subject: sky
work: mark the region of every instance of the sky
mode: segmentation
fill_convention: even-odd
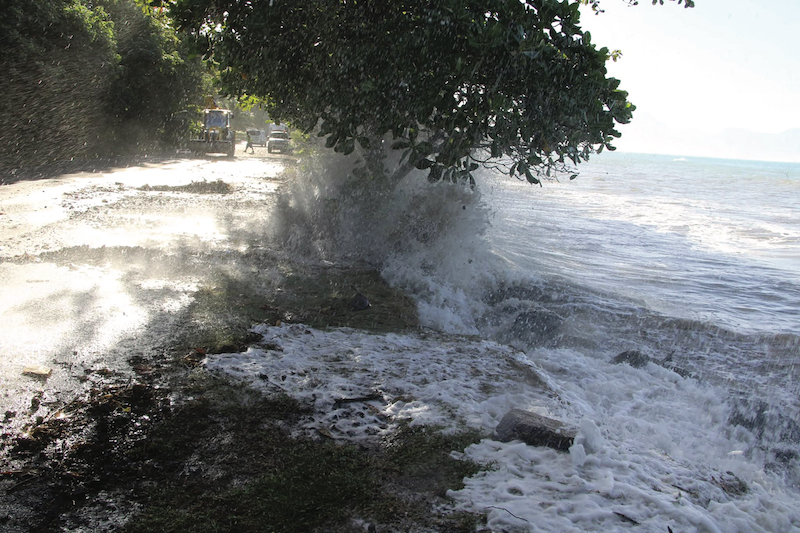
[[[696,7],[689,9],[670,1],[661,6],[650,5],[650,0],[641,0],[639,6],[632,7],[622,0],[602,0],[601,6],[606,12],[596,16],[587,8],[582,17],[582,27],[592,33],[592,40],[596,45],[621,50],[623,55],[617,62],[609,62],[609,75],[622,80],[621,88],[629,92],[629,98],[637,107],[632,125],[622,127],[623,138],[617,143],[621,151],[649,151],[659,153],[657,143],[680,147],[678,136],[685,138],[683,144],[699,152],[721,150],[727,137],[729,144],[737,145],[736,139],[721,134],[727,129],[742,129],[762,136],[751,136],[747,142],[757,153],[759,143],[792,129],[800,129],[800,0],[696,0]],[[800,152],[800,146],[785,141],[784,150]]]

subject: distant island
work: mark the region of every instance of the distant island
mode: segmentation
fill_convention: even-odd
[[[666,154],[748,160],[791,162],[800,163],[800,128],[796,128],[777,134],[760,133],[742,129],[726,129],[710,134],[694,130],[676,131],[645,114],[635,117],[631,124],[620,127],[622,138],[616,143],[620,151],[626,152]]]

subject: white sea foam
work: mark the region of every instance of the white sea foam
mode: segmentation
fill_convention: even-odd
[[[247,352],[209,356],[205,363],[212,370],[225,372],[269,393],[281,391],[313,406],[313,414],[300,425],[303,432],[323,432],[341,441],[372,440],[376,442],[404,418],[412,424],[432,424],[450,431],[474,428],[485,432],[488,437],[453,456],[485,464],[484,471],[466,480],[464,489],[449,492],[457,507],[487,514],[492,531],[624,531],[636,521],[644,531],[782,531],[800,530],[800,511],[796,489],[787,484],[787,473],[767,470],[753,434],[743,428],[728,425],[727,391],[680,376],[653,363],[639,369],[594,358],[570,349],[538,349],[528,354],[486,340],[440,334],[375,335],[348,329],[321,331],[297,324],[278,327],[258,326],[266,348],[252,347]],[[491,439],[491,433],[506,411],[518,407],[555,415],[580,429],[570,453]]]

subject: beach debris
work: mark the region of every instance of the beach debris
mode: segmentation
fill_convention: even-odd
[[[320,427],[316,429],[321,436],[331,440],[335,440],[334,436],[328,428],[324,427]]]
[[[283,347],[279,344],[277,342],[269,341],[270,342],[265,342],[261,344],[262,348],[267,351],[277,351],[281,352],[283,351]]]
[[[383,395],[378,391],[372,391],[371,393],[361,396],[356,397],[338,398],[334,400],[334,406],[338,407],[345,404],[352,403],[363,403],[371,401],[379,400],[383,400]]]
[[[495,430],[495,439],[505,442],[519,440],[533,446],[545,446],[564,451],[568,450],[573,443],[577,434],[577,430],[558,420],[546,417],[533,412],[517,409],[513,409],[507,413],[503,417]]]
[[[381,409],[371,404],[368,403],[364,405],[370,413],[372,415],[380,420],[388,420],[390,417],[384,413]]]
[[[188,363],[192,365],[199,365],[208,354],[206,348],[202,347],[195,347],[191,352],[184,357],[184,360]]]
[[[52,369],[48,367],[40,365],[31,365],[23,367],[22,374],[33,377],[42,378],[47,379],[52,373]]]
[[[352,311],[358,311],[367,309],[371,307],[371,305],[368,299],[353,286],[352,288],[356,291],[352,299]]]
[[[617,511],[613,511],[614,514],[619,517],[625,522],[630,523],[634,525],[640,525],[640,523],[632,518],[622,513]]]
[[[735,475],[733,472],[727,471],[718,477],[712,476],[710,480],[730,496],[741,496],[749,491],[747,484]]]
[[[619,354],[610,361],[614,364],[621,364],[626,363],[635,368],[641,368],[646,366],[650,362],[650,358],[648,356],[637,350],[629,350]]]
[[[31,400],[29,408],[29,414],[32,415],[38,411],[40,406],[41,406],[41,393],[38,393],[40,394],[34,396]]]

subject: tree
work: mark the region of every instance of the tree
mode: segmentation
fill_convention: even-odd
[[[4,3],[3,16],[0,20],[0,47],[3,51],[0,58],[3,75],[0,79],[0,93],[3,99],[3,110],[0,114],[0,168],[12,170],[28,163],[37,165],[95,155],[102,141],[105,124],[103,111],[104,99],[113,76],[116,59],[112,24],[103,8],[88,6],[78,0],[45,0],[34,2],[23,0],[9,0]]]
[[[192,32],[220,65],[222,83],[229,94],[264,97],[270,116],[326,137],[326,145],[347,155],[359,145],[367,150],[389,133],[394,140],[392,147],[405,151],[406,168],[428,169],[429,180],[472,180],[470,173],[480,164],[506,163],[509,173],[535,183],[555,169],[586,160],[592,152],[612,148],[612,140],[620,135],[614,126],[628,122],[634,109],[616,79],[607,77],[605,65],[610,51],[593,45],[590,34],[580,29],[578,1],[538,0],[514,1],[500,0],[286,0],[252,1],[228,0],[164,0],[179,28]]]
[[[201,101],[206,81],[203,76],[205,69],[200,57],[192,55],[185,40],[173,30],[164,14],[143,5],[142,1],[126,0],[95,0],[109,15],[114,24],[118,62],[116,73],[106,97],[107,111],[110,117],[110,152],[137,152],[174,145],[184,134],[185,120],[180,120],[178,113]]]
[[[0,93],[4,96],[0,117],[0,169],[19,175],[19,168],[35,175],[59,168],[64,162],[99,158],[172,146],[188,125],[176,117],[194,101],[200,102],[204,79],[204,67],[200,57],[190,57],[188,44],[175,33],[164,15],[143,5],[144,0],[5,0],[3,17],[0,21],[0,65],[4,74],[0,79]]]

